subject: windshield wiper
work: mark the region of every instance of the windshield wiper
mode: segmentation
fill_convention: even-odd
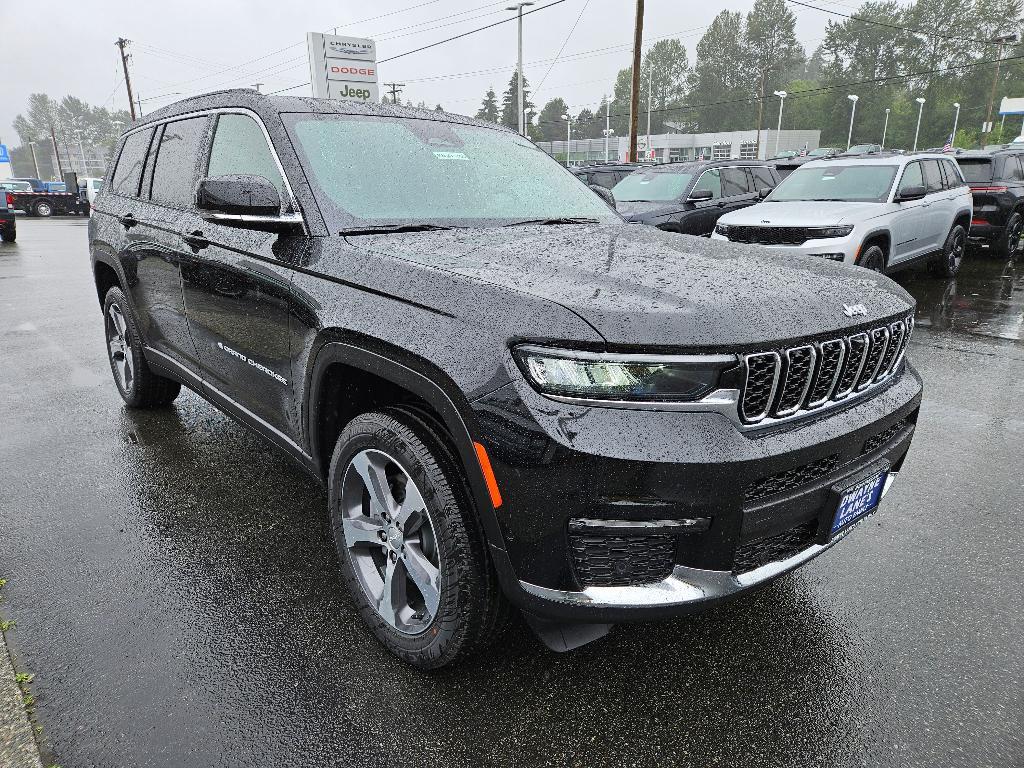
[[[505,227],[529,225],[559,225],[599,223],[599,219],[587,217],[555,217],[551,218],[546,218],[522,220],[503,225]]]
[[[390,225],[384,225],[360,227],[345,229],[339,231],[339,235],[351,236],[368,235],[390,233],[397,233],[420,232],[459,229],[465,229],[465,227],[459,227],[446,225],[428,224],[392,224]]]

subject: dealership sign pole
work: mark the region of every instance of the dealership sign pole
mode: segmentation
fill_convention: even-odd
[[[349,100],[373,103],[380,102],[379,93],[375,43],[372,39],[356,38],[311,32],[306,34],[313,92],[315,98]]]

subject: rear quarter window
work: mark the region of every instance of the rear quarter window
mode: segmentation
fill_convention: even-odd
[[[114,194],[131,197],[137,196],[143,166],[153,131],[149,129],[130,134],[125,141],[113,173],[110,189]]]

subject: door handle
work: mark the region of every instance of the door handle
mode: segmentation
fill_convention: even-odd
[[[209,246],[210,242],[203,235],[202,231],[197,230],[187,235],[183,235],[182,239],[192,250],[197,252]]]
[[[133,214],[129,213],[125,215],[117,218],[119,221],[126,230],[128,230],[139,223],[139,222]]]

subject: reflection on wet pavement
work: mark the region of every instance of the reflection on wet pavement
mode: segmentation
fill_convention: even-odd
[[[936,331],[950,331],[1019,341],[1024,340],[1024,256],[1008,261],[989,257],[986,251],[978,250],[970,253],[963,263],[957,277],[949,280],[936,279],[923,269],[911,270],[894,276],[918,301],[916,323],[919,328],[930,328]]]

